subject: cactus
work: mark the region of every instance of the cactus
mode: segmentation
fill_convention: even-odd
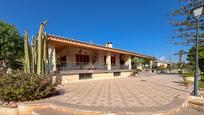
[[[27,30],[25,33],[24,40],[24,54],[25,52],[24,59],[24,72],[26,73],[30,73],[30,72],[39,74],[45,74],[46,66],[46,52],[47,54],[46,47],[46,34],[45,34],[43,39],[42,36],[43,38],[43,33],[45,26],[47,22],[48,21],[44,21],[40,26],[39,31],[36,38],[36,44],[34,40],[35,40],[33,36],[32,39],[31,49],[28,43],[28,34]],[[43,45],[42,43],[43,41]]]
[[[35,53],[36,57],[35,58],[35,73],[37,73],[37,62],[38,56],[38,52],[37,47],[38,49],[38,42],[37,37],[36,35],[36,40]]]
[[[36,51],[35,47],[34,36],[32,36],[32,42],[31,47],[32,45],[31,50],[32,53],[31,58],[31,66],[32,70],[31,68],[33,74],[34,72],[35,74],[35,70],[36,60],[35,62],[36,56]]]
[[[47,54],[46,56],[47,52],[46,50],[47,48],[46,43],[47,35],[48,34],[44,33],[44,37],[43,41],[44,39],[43,44],[43,48],[44,46],[43,51],[43,55],[42,68],[42,72],[44,75],[46,71],[47,59],[46,61]]]
[[[37,56],[38,54],[37,63],[37,74],[39,74],[39,76],[42,72],[42,36],[45,26],[47,22],[48,21],[44,21],[40,26],[40,27],[37,37],[38,42],[37,45]]]
[[[29,50],[28,37],[28,33],[26,30],[24,38],[24,72],[26,73],[30,73],[30,63]]]

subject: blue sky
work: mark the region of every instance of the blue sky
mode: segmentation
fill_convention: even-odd
[[[48,33],[66,37],[71,37],[79,40],[91,42],[103,45],[108,41],[113,41],[113,47],[132,51],[157,57],[158,58],[164,56],[169,58],[170,53],[170,49],[172,49],[172,53],[176,53],[180,49],[188,49],[182,46],[172,46],[169,44],[170,40],[169,40],[172,35],[171,28],[169,24],[169,18],[168,14],[179,5],[177,0],[1,0],[0,9],[0,19],[12,24],[16,25],[22,35],[23,35],[24,30],[28,30],[30,35],[30,36],[35,35],[35,37],[41,22],[47,19],[48,23],[45,30]],[[177,61],[177,57],[173,55],[173,60]]]

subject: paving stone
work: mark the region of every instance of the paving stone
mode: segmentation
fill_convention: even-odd
[[[71,104],[80,105],[79,108],[90,110],[111,111],[111,112],[115,110],[122,111],[138,111],[136,110],[143,111],[153,111],[162,110],[163,108],[167,108],[171,109],[169,105],[174,105],[176,108],[180,103],[174,101],[177,100],[181,100],[185,101],[192,91],[192,87],[187,88],[180,84],[182,78],[175,75],[157,75],[153,77],[147,77],[125,78],[121,78],[104,80],[90,81],[74,83],[70,83],[62,87],[66,90],[64,95],[60,95],[56,97],[51,97],[45,101],[56,101],[64,103],[69,105]],[[95,107],[104,107],[102,108],[93,108]],[[152,107],[154,109],[148,109]]]

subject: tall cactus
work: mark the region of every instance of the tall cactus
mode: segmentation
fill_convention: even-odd
[[[37,74],[39,74],[39,76],[42,72],[42,36],[45,26],[47,22],[48,21],[44,21],[40,26],[37,38],[38,42],[37,47],[37,56],[38,54],[37,63]]]
[[[26,73],[30,73],[30,63],[29,50],[28,37],[28,33],[29,32],[25,31],[24,42],[24,72]]]
[[[38,42],[37,37],[36,35],[36,40],[35,53],[36,57],[35,58],[35,73],[37,73],[37,65],[38,53],[38,48],[37,50],[38,46]]]
[[[39,31],[36,38],[36,44],[34,40],[35,40],[33,36],[32,38],[31,49],[28,43],[28,34],[27,30],[25,33],[24,40],[24,54],[25,52],[24,59],[24,72],[26,73],[30,73],[30,72],[39,74],[45,74],[46,66],[46,52],[47,54],[46,47],[46,33],[43,38],[43,33],[45,26],[47,22],[48,21],[44,21],[40,26]]]
[[[32,73],[35,73],[35,69],[36,61],[35,62],[36,56],[36,50],[35,45],[34,36],[32,36],[32,40],[31,49],[32,54],[31,57],[31,67]]]
[[[43,48],[44,46],[43,51],[43,59],[42,63],[43,61],[42,65],[43,63],[42,68],[42,73],[45,74],[46,73],[47,59],[46,60],[47,54],[47,49],[46,51],[47,48],[46,43],[47,35],[48,34],[44,33],[44,37],[43,41],[44,39],[43,44]]]

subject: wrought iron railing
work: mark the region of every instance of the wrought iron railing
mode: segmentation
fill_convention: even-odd
[[[120,65],[120,69],[129,69],[129,66],[125,65]]]
[[[61,63],[57,64],[57,68],[59,71],[66,70],[106,70],[107,68],[107,66],[105,65],[100,65],[96,63],[86,62],[59,62]]]
[[[97,63],[85,62],[74,62],[66,61],[63,61],[59,62],[56,66],[56,71],[60,71],[75,70],[107,70],[107,65],[101,65]],[[112,70],[123,69],[128,69],[130,68],[126,65],[112,65],[111,68]],[[54,66],[52,65],[48,65],[47,68],[49,70],[53,70]]]
[[[111,68],[112,70],[119,69],[129,69],[129,67],[125,65],[112,65]]]

